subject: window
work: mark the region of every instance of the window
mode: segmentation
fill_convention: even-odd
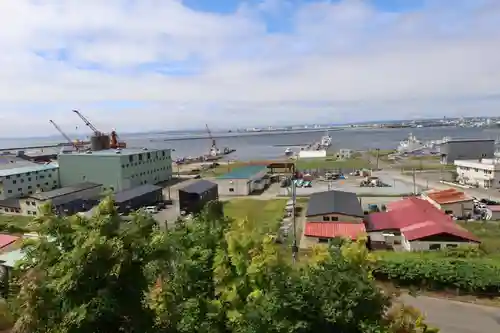
[[[147,159],[151,159],[151,155],[148,151],[147,155]]]
[[[445,214],[449,215],[454,213],[453,212],[452,210],[451,210],[445,210]]]
[[[129,158],[129,162],[133,162],[134,158],[133,160],[133,155],[129,155],[128,160]]]
[[[143,160],[143,156],[142,155],[138,155],[138,160],[141,161]]]
[[[430,250],[440,250],[441,248],[441,244],[431,244],[429,247]]]
[[[15,180],[13,180],[12,183],[15,184],[18,182]]]
[[[330,221],[330,217],[328,216],[323,216],[323,221]]]
[[[449,248],[456,248],[459,246],[456,244],[447,244],[446,247]]]
[[[320,243],[328,243],[329,241],[329,239],[325,238],[319,238],[318,241]]]
[[[332,216],[331,219],[331,221],[338,221],[339,220],[338,217],[334,216]]]
[[[234,192],[235,191],[234,188],[229,188],[229,192]]]

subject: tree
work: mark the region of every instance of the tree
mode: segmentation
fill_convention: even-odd
[[[60,332],[152,332],[154,321],[153,313],[144,303],[144,292],[149,286],[145,272],[146,264],[152,259],[151,242],[155,233],[154,222],[151,218],[135,215],[128,224],[123,225],[110,198],[100,203],[98,213],[90,219],[79,217],[63,218],[54,216],[49,206],[44,208],[42,217],[36,220],[36,228],[41,238],[28,244],[26,248],[27,258],[20,267],[25,273],[20,281],[21,289],[17,298],[18,318],[13,330],[14,333]]]
[[[113,202],[108,199],[101,203],[95,216],[88,220],[79,217],[59,218],[46,209],[36,223],[42,238],[26,246],[27,257],[21,268],[23,273],[17,298],[17,320],[14,333],[56,332],[61,333],[115,332],[186,333],[190,332],[213,333],[300,333],[318,332],[409,333],[424,332],[413,317],[386,316],[391,301],[374,283],[371,273],[372,258],[364,246],[363,240],[356,242],[343,241],[334,246],[314,248],[309,262],[297,266],[290,263],[290,255],[276,244],[272,235],[263,234],[261,228],[248,220],[235,221],[223,216],[221,202],[210,202],[204,212],[188,223],[179,222],[170,230],[164,232],[155,229],[153,220],[145,215],[135,214],[130,222],[122,221],[113,206]]]

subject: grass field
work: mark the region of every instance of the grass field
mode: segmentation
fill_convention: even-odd
[[[458,224],[470,231],[478,237],[482,241],[480,248],[487,254],[500,257],[500,221],[476,222],[464,222],[460,221]]]
[[[264,200],[248,199],[235,199],[225,203],[224,208],[225,215],[237,220],[246,219],[262,234],[269,233],[274,233],[279,229],[281,221],[284,215],[284,211],[287,200],[285,199]]]

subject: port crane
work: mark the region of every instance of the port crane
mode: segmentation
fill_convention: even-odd
[[[78,151],[80,150],[80,147],[61,129],[53,120],[49,120],[49,121],[62,136]]]
[[[119,141],[118,133],[114,130],[112,130],[110,136],[110,148],[126,148],[126,143],[122,141]],[[93,131],[96,136],[101,136],[104,134],[96,128],[86,117],[77,110],[73,110],[74,114],[75,113],[82,119],[86,126],[87,126]]]
[[[209,137],[212,143],[210,150],[210,154],[211,156],[215,156],[219,155],[219,150],[217,147],[216,141],[214,137],[213,137],[211,132],[208,126],[208,124],[206,124],[206,129]]]

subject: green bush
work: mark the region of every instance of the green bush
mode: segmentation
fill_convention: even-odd
[[[406,256],[400,255],[386,256],[378,260],[374,272],[374,276],[378,279],[384,281],[389,281],[402,286],[415,286],[432,290],[454,290],[460,293],[468,294],[487,295],[491,296],[500,294],[500,263],[491,259],[475,258],[466,258],[448,257],[442,254],[433,256],[429,255],[424,255],[418,256],[414,254],[409,254]]]

